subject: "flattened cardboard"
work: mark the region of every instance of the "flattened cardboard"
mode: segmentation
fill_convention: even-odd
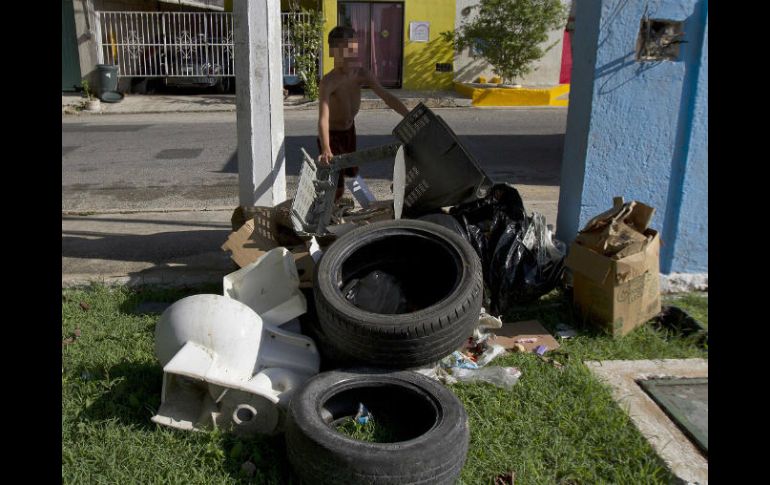
[[[523,345],[527,352],[533,352],[535,348],[541,345],[545,345],[549,351],[559,348],[559,344],[555,339],[542,325],[538,320],[529,320],[510,323],[503,323],[501,328],[492,330],[495,336],[490,342],[501,345],[507,349],[512,349],[516,343]],[[537,338],[537,341],[529,343],[521,342],[515,342],[519,339]]]
[[[238,231],[231,233],[226,241],[222,246],[222,250],[231,252],[231,258],[239,267],[243,267],[251,263],[270,250],[280,246],[273,228],[272,213],[271,208],[257,208],[265,210],[258,210],[255,217],[245,222]],[[292,253],[297,267],[301,288],[312,287],[313,272],[315,266],[314,262],[305,246],[294,246],[288,248]]]

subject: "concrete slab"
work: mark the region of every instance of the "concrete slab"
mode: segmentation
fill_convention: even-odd
[[[230,220],[233,210],[204,211],[114,214],[102,214],[86,216],[62,215],[62,287],[84,285],[94,281],[108,284],[126,284],[132,286],[151,283],[172,286],[182,286],[221,281],[223,276],[237,269],[228,254],[219,249],[231,231]]]
[[[612,361],[585,361],[586,366],[599,378],[611,387],[614,398],[629,415],[632,420],[673,473],[684,483],[708,484],[708,460],[677,426],[641,387],[637,384],[638,380],[663,377],[708,378],[708,361],[704,359],[662,359],[664,360]]]

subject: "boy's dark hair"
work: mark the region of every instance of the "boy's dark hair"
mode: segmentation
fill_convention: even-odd
[[[337,26],[331,30],[328,35],[328,43],[330,48],[335,47],[342,42],[351,39],[356,39],[356,34],[355,30],[351,27],[347,26]]]

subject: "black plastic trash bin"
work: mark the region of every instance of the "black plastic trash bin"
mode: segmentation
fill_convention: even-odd
[[[110,64],[97,64],[97,68],[99,75],[99,95],[101,98],[103,94],[107,92],[116,92],[118,85],[118,66]]]

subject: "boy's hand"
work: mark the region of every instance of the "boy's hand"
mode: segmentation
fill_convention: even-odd
[[[323,166],[328,166],[333,156],[331,150],[326,150],[318,156],[318,162]]]

